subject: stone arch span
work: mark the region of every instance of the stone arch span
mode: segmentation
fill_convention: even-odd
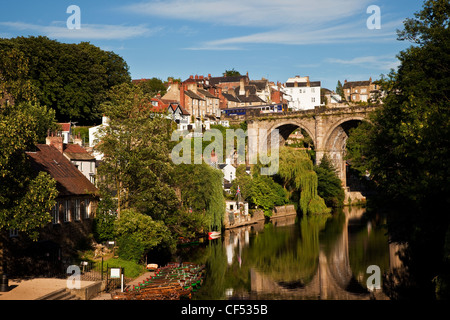
[[[364,121],[368,121],[366,117],[360,116],[347,117],[349,118],[339,120],[332,126],[328,130],[325,135],[323,150],[321,157],[316,162],[320,162],[323,155],[327,154],[336,169],[344,187],[346,187],[347,183],[346,172],[346,163],[345,159],[346,153],[346,145],[350,128],[351,129],[357,127],[360,123]]]
[[[270,138],[272,133],[275,129],[279,129],[280,141],[280,146],[283,145],[288,138],[290,134],[298,128],[303,129],[311,138],[315,147],[316,142],[315,131],[315,126],[314,121],[301,121],[301,119],[293,119],[291,120],[278,121],[274,123],[267,127],[267,141],[270,142]]]

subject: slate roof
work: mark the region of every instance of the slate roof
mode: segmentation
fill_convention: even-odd
[[[317,87],[321,86],[321,82],[319,81],[310,81],[310,87]],[[307,87],[307,82],[296,82],[298,87]],[[286,85],[286,87],[295,87],[295,83],[293,82],[287,82]]]
[[[240,100],[239,99],[232,95],[227,93],[222,93],[223,97],[229,101],[238,102],[239,104]]]
[[[219,99],[219,98],[215,96],[208,91],[203,89],[197,89],[198,93],[199,93],[205,96],[206,97],[210,98]]]
[[[185,94],[191,98],[199,100],[205,100],[194,92],[190,90],[186,90],[188,91],[185,91]]]
[[[369,80],[367,81],[356,81],[348,82],[344,83],[343,88],[350,88],[360,86],[369,86],[371,82]]]
[[[57,189],[59,192],[59,196],[73,196],[80,195],[97,194],[97,189],[73,164],[60,152],[55,147],[44,144],[38,144],[36,147],[36,152],[25,152],[29,158],[32,168],[37,172],[44,171],[50,174],[57,182]]]
[[[250,80],[249,83],[251,85],[255,85],[256,88],[260,91],[264,90],[266,88],[268,80]]]
[[[214,86],[215,85],[220,83],[233,82],[239,82],[241,78],[247,78],[247,76],[243,75],[245,76],[240,75],[242,76],[238,76],[220,77],[211,77],[209,80],[210,85]]]

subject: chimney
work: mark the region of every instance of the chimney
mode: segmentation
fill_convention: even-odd
[[[346,80],[345,78],[344,83],[347,83],[347,79]]]
[[[211,74],[208,74],[208,78],[211,78]]]
[[[193,79],[193,75],[189,75],[191,76],[188,78]]]
[[[53,132],[50,133],[46,138],[46,144],[54,147],[59,151],[62,153],[63,153],[63,139],[62,135],[60,131],[59,130],[56,134]]]
[[[180,105],[185,108],[186,108],[185,101],[185,85],[183,82],[180,86]]]
[[[81,136],[82,135],[78,134],[74,137],[74,139],[73,143],[76,144],[81,145],[79,146],[83,146],[83,139],[82,141]]]
[[[195,75],[195,80],[198,80],[198,75]]]
[[[240,84],[239,95],[245,95],[245,86],[244,79],[243,76],[240,80]]]
[[[110,121],[109,118],[110,117],[108,117],[104,115],[102,117],[102,125],[108,125]]]

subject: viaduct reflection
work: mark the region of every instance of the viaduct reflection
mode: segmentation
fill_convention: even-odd
[[[345,207],[341,221],[325,230],[325,221],[311,221],[304,219],[298,222],[295,216],[273,219],[271,225],[279,227],[300,223],[300,227],[297,234],[284,234],[277,236],[257,234],[271,232],[271,228],[263,223],[235,229],[226,230],[223,236],[223,243],[228,267],[235,266],[244,269],[249,273],[250,283],[250,290],[237,292],[231,288],[225,288],[227,298],[262,299],[299,299],[365,300],[374,299],[389,299],[381,290],[368,291],[365,284],[367,278],[371,274],[363,274],[369,265],[365,266],[365,261],[352,260],[349,250],[349,242],[353,251],[362,251],[367,250],[367,238],[361,237],[351,230],[364,228],[364,234],[371,234],[373,228],[370,221],[361,223],[365,208]],[[385,260],[383,272],[390,272],[394,269],[401,267],[401,263],[396,252],[400,249],[396,244],[386,244]],[[352,261],[354,265],[360,263],[359,270],[352,270]],[[298,238],[297,243],[292,244],[292,239]]]

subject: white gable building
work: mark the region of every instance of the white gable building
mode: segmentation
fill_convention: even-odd
[[[288,108],[294,111],[313,109],[321,104],[320,97],[321,85],[321,81],[310,81],[308,76],[303,77],[295,76],[294,78],[290,78],[286,81],[285,85],[281,90],[287,95],[286,98],[288,101]]]

